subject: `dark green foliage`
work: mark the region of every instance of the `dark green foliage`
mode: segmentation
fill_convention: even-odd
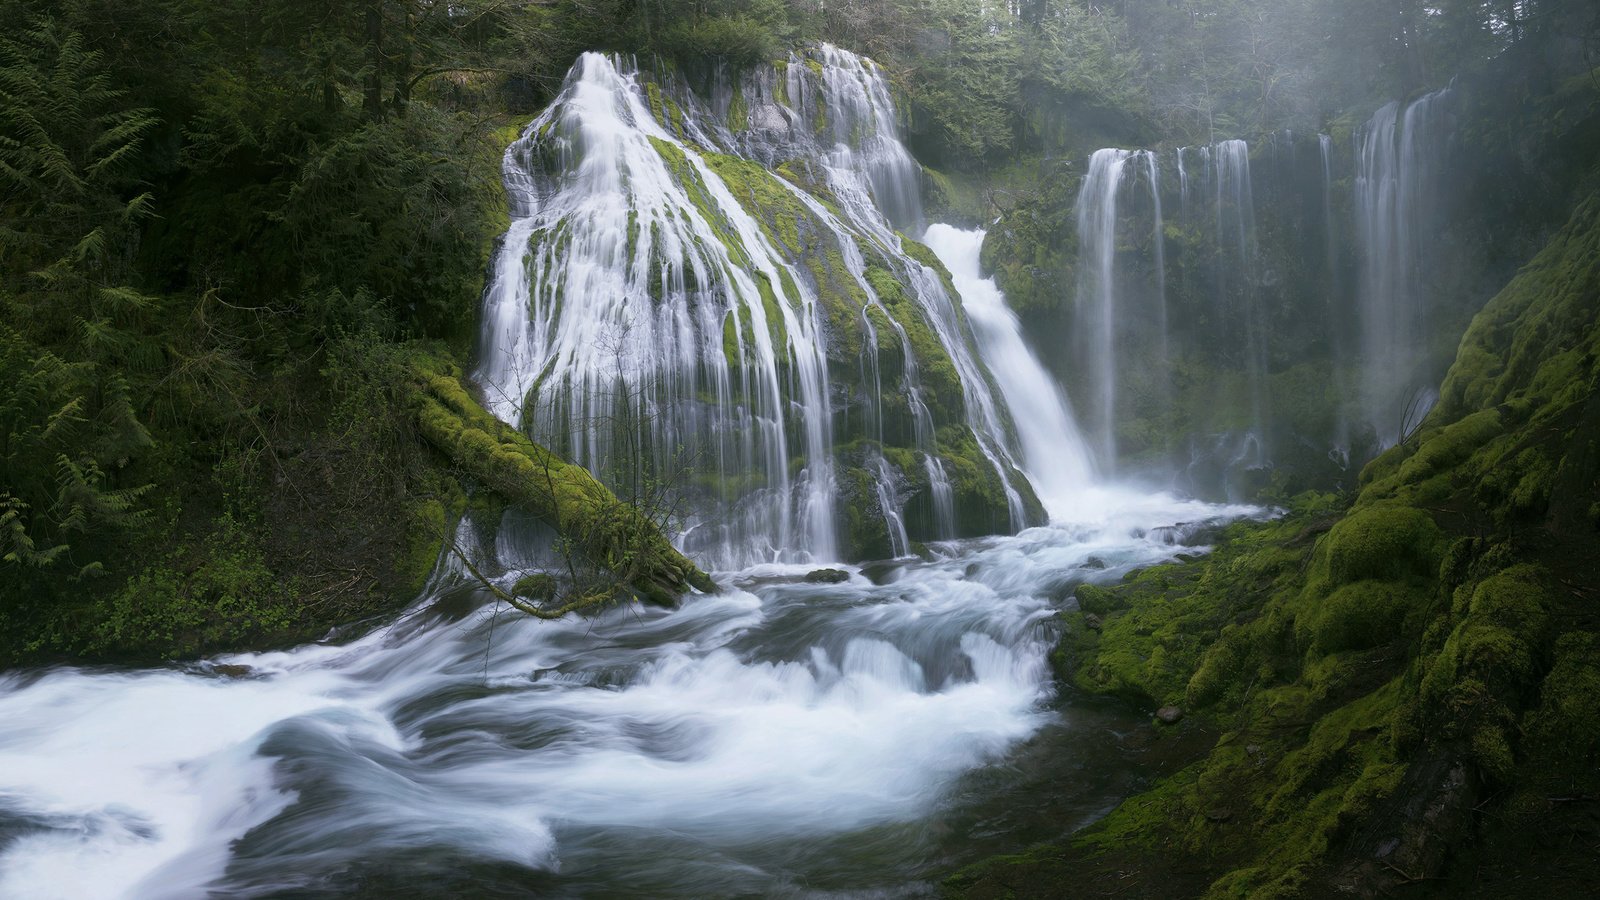
[[[226,513],[202,540],[177,550],[163,561],[147,566],[107,599],[92,625],[92,634],[84,648],[85,653],[113,655],[139,654],[168,658],[185,658],[230,647],[279,643],[294,635],[308,610],[299,601],[300,585],[283,579],[268,566],[253,524],[239,523]]]
[[[778,43],[770,26],[742,14],[707,17],[697,22],[680,22],[667,27],[658,39],[662,50],[677,58],[691,60],[709,58],[723,61],[736,69],[769,61],[778,51]]]
[[[496,61],[527,22],[501,5],[209,3],[163,0],[131,7],[86,0],[54,5],[4,0],[0,17],[14,27],[0,36],[0,378],[9,386],[0,406],[0,663],[47,654],[165,656],[301,638],[413,594],[436,556],[459,486],[427,465],[398,411],[394,339],[407,333],[451,338],[463,346],[474,317],[490,239],[504,228],[495,120],[480,110],[506,82]]]

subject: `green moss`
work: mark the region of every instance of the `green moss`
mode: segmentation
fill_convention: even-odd
[[[1431,576],[1436,573],[1441,552],[1440,531],[1429,516],[1421,510],[1400,506],[1383,506],[1355,510],[1329,532],[1318,552],[1315,574],[1326,577],[1332,587],[1368,579],[1382,580]]]
[[[901,325],[915,357],[926,400],[937,422],[964,421],[964,393],[954,363],[920,309],[908,295],[903,284],[890,270],[872,263],[866,268],[865,279],[890,316]]]
[[[815,217],[770,171],[755,162],[731,155],[708,153],[703,157],[710,168],[722,179],[736,199],[762,226],[767,236],[787,254],[797,255],[804,249],[800,230],[804,222],[815,230]]]
[[[749,110],[743,95],[741,83],[735,79],[733,86],[732,95],[727,117],[727,125],[729,129],[737,133],[747,130],[750,126]]]
[[[527,599],[537,603],[545,603],[555,598],[559,589],[559,585],[554,577],[545,573],[535,573],[519,578],[514,584],[511,592],[514,596]]]
[[[665,94],[655,81],[645,81],[644,86],[649,108],[659,124],[673,134],[681,138],[688,134],[684,126],[682,109],[673,99]]]
[[[698,170],[690,163],[684,150],[671,142],[652,137],[650,141],[702,217],[710,226],[728,253],[734,266],[747,270],[752,269],[748,252],[737,233],[732,229],[718,209]]]
[[[1086,584],[1078,586],[1074,593],[1080,610],[1088,614],[1103,615],[1126,608],[1130,602],[1117,594],[1097,585]]]
[[[1331,593],[1309,602],[1295,625],[1297,634],[1315,655],[1373,648],[1406,637],[1409,632],[1403,627],[1407,620],[1427,598],[1427,593],[1409,585],[1370,581],[1361,581],[1340,586]]]
[[[454,364],[424,357],[414,363],[411,402],[420,435],[489,489],[522,506],[566,536],[586,558],[615,571],[633,573],[629,584],[642,596],[655,602],[671,603],[691,586],[706,591],[714,588],[708,577],[682,555],[637,511],[619,501],[582,467],[571,465],[485,412],[464,390]]]
[[[739,322],[737,315],[730,311],[723,319],[723,349],[726,362],[730,369],[734,370],[738,369],[744,356],[744,349],[740,341]]]
[[[940,221],[987,222],[992,216],[992,208],[978,182],[968,177],[948,174],[925,166],[923,170],[924,182],[924,204],[931,218]]]
[[[1554,643],[1554,663],[1540,686],[1538,706],[1525,717],[1521,730],[1528,736],[1523,748],[1532,777],[1530,787],[1548,796],[1594,796],[1600,793],[1600,699],[1600,636],[1592,632],[1567,632]]]

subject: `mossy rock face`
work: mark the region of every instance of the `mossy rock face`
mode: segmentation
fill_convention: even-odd
[[[840,494],[842,552],[851,559],[863,560],[886,559],[893,555],[886,523],[876,494],[876,479],[872,473],[863,468],[851,467],[836,473]]]
[[[841,490],[840,513],[843,549],[852,559],[877,558],[891,551],[872,479],[851,450],[858,441],[874,441],[905,483],[906,526],[913,539],[930,540],[946,536],[936,532],[919,454],[928,450],[942,459],[951,472],[960,537],[1006,532],[1012,525],[1009,499],[993,464],[981,453],[968,426],[965,393],[958,370],[910,285],[915,266],[929,267],[961,310],[949,274],[928,248],[901,235],[898,239],[908,261],[841,221],[837,229],[824,219],[837,211],[834,199],[806,161],[789,160],[772,171],[746,158],[697,150],[707,166],[759,226],[767,244],[794,268],[779,267],[776,279],[753,273],[776,347],[785,347],[779,295],[798,302],[803,286],[816,295],[835,416],[835,458]],[[736,266],[749,267],[753,253],[716,211],[704,177],[681,147],[657,138],[655,149],[713,228]],[[723,319],[723,353],[732,365],[748,350],[741,336],[751,327],[745,314]],[[913,380],[938,436],[932,447],[920,447],[910,396]],[[1043,510],[1019,473],[1009,473],[1032,522],[1043,522]],[[859,253],[866,266],[859,278],[846,263],[846,249]],[[879,411],[875,432],[866,430],[866,408]],[[808,193],[822,208],[810,204],[796,191]],[[652,98],[658,117],[668,108]]]

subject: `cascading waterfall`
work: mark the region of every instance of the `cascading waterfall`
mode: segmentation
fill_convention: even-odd
[[[1260,468],[1268,463],[1265,422],[1265,329],[1259,297],[1255,288],[1256,240],[1254,203],[1248,142],[1236,139],[1218,142],[1212,155],[1215,167],[1213,180],[1216,196],[1217,233],[1223,254],[1237,261],[1219,267],[1217,285],[1220,309],[1231,313],[1230,319],[1243,324],[1245,361],[1253,427],[1249,446],[1254,458],[1248,464]]]
[[[903,362],[897,390],[907,407],[933,516],[925,537],[954,535],[954,495],[920,380],[916,344],[869,270],[884,265],[911,296],[919,322],[931,329],[959,379],[966,426],[1001,485],[1013,529],[1029,520],[1006,416],[972,350],[969,327],[939,276],[905,252],[896,228],[921,221],[917,167],[898,138],[888,90],[875,66],[826,45],[811,59],[794,58],[781,73],[766,69],[720,87],[710,113],[688,92],[651,84],[625,65],[597,53],[583,56],[559,98],[506,154],[506,179],[516,218],[504,241],[486,301],[479,379],[495,413],[563,452],[613,486],[667,482],[691,466],[712,490],[687,489],[687,548],[726,568],[765,560],[838,559],[837,391],[832,363],[840,351],[822,277],[742,204],[727,176],[725,153],[771,165],[808,160],[833,208],[791,182],[768,177],[772,188],[789,193],[821,227],[849,286],[864,302],[851,314],[870,335],[861,369],[879,381],[880,339],[893,335]],[[901,503],[895,472],[880,453],[864,463],[879,503]],[[904,509],[879,510],[897,553],[908,547]],[[857,413],[885,441],[882,384]]]
[[[1326,134],[1318,134],[1319,159],[1321,168],[1321,199],[1323,214],[1323,259],[1328,288],[1329,330],[1335,389],[1339,397],[1345,397],[1350,391],[1344,380],[1344,370],[1350,361],[1341,325],[1339,304],[1343,298],[1338,232],[1333,189],[1333,138]],[[1331,459],[1342,468],[1349,467],[1351,440],[1349,420],[1342,402],[1336,411],[1333,444],[1329,451]]]
[[[791,547],[825,559],[834,555],[827,370],[820,356],[816,299],[702,159],[655,123],[633,78],[602,55],[585,54],[562,95],[507,152],[508,188],[528,190],[512,207],[528,215],[509,230],[486,303],[485,366],[476,373],[498,416],[528,426],[534,434],[615,485],[618,471],[639,459],[668,476],[688,463],[756,477],[764,487],[753,497],[723,498],[725,520],[734,519],[731,503],[744,503],[742,528],[732,524],[726,542],[751,555]],[[736,331],[741,353],[733,359],[722,348],[726,322]],[[789,457],[796,448],[806,453],[806,469],[791,477]],[[682,446],[711,459],[674,459]],[[674,174],[668,159],[675,156],[685,168]],[[526,267],[526,279],[505,272]]]
[[[1158,352],[1159,358],[1167,359],[1169,341],[1167,315],[1165,235],[1165,225],[1162,210],[1160,169],[1158,154],[1148,151],[1145,155],[1147,167],[1146,172],[1149,184],[1153,213],[1152,241],[1157,289],[1157,310],[1159,337]]]
[[[1428,309],[1455,302],[1436,282],[1448,277],[1431,264],[1438,257],[1448,199],[1440,189],[1451,127],[1453,92],[1446,88],[1411,102],[1386,104],[1356,134],[1352,164],[1342,161],[1328,135],[1271,134],[1254,153],[1266,167],[1252,173],[1252,147],[1240,139],[1171,151],[1103,149],[1090,156],[1073,210],[1077,228],[1076,294],[1069,313],[1073,354],[1061,366],[1068,393],[1078,406],[1099,462],[1108,472],[1117,461],[1137,473],[1175,464],[1184,487],[1238,497],[1276,464],[1333,479],[1417,426],[1434,401],[1443,360],[1426,342]],[[1353,241],[1345,249],[1347,222],[1341,185],[1352,174]],[[1188,464],[1181,448],[1159,446],[1158,433],[1189,434]],[[1214,401],[1202,402],[1192,393],[1196,373],[1214,385]],[[1326,390],[1307,380],[1307,367],[1326,359]],[[1326,346],[1314,361],[1285,352],[1286,346]],[[1173,173],[1170,193],[1162,187],[1163,168]]]
[[[979,259],[984,232],[980,230],[962,231],[938,223],[929,228],[923,238],[949,270],[974,328],[982,356],[1015,419],[1026,473],[1053,519],[1070,516],[1094,474],[1088,450],[1076,425],[1066,397],[1022,337],[1018,322],[992,278],[982,277]]]
[[[1149,398],[1145,401],[1159,414],[1171,403],[1166,240],[1159,156],[1156,151],[1106,148],[1092,154],[1075,206],[1079,250],[1078,279],[1073,310],[1074,334],[1085,360],[1079,393],[1086,398],[1099,465],[1114,469],[1120,450],[1116,436],[1118,423],[1126,414],[1122,383],[1134,353]],[[1249,467],[1265,466],[1265,326],[1254,282],[1256,239],[1248,144],[1232,140],[1197,149],[1200,171],[1191,173],[1186,155],[1191,148],[1179,148],[1175,154],[1182,221],[1207,214],[1219,261],[1214,272],[1213,346],[1221,348],[1239,345],[1238,357],[1247,377],[1251,425],[1244,443]],[[1140,297],[1136,277],[1119,245],[1135,241],[1125,218],[1149,215],[1147,297]],[[1147,213],[1129,210],[1130,190],[1138,181],[1128,163],[1141,159],[1142,178],[1148,194]],[[1199,206],[1191,199],[1199,191]]]
[[[1094,151],[1077,200],[1076,213],[1079,248],[1079,276],[1075,305],[1080,340],[1087,340],[1086,350],[1094,380],[1095,411],[1094,426],[1097,438],[1100,464],[1109,471],[1115,469],[1117,388],[1116,355],[1117,322],[1116,259],[1118,223],[1118,194],[1125,166],[1134,152],[1112,148]]]
[[[1421,346],[1426,322],[1426,288],[1423,282],[1431,231],[1436,225],[1438,165],[1443,141],[1448,137],[1452,91],[1448,88],[1428,94],[1406,106],[1394,101],[1379,109],[1356,136],[1356,175],[1355,198],[1356,233],[1362,249],[1358,307],[1361,315],[1362,403],[1381,447],[1391,446],[1412,430],[1436,399],[1432,375],[1417,369],[1425,361]]]

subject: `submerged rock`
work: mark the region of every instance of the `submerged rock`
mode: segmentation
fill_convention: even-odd
[[[808,572],[804,578],[805,583],[822,584],[836,584],[850,581],[850,574],[844,570],[829,568],[823,568]]]

